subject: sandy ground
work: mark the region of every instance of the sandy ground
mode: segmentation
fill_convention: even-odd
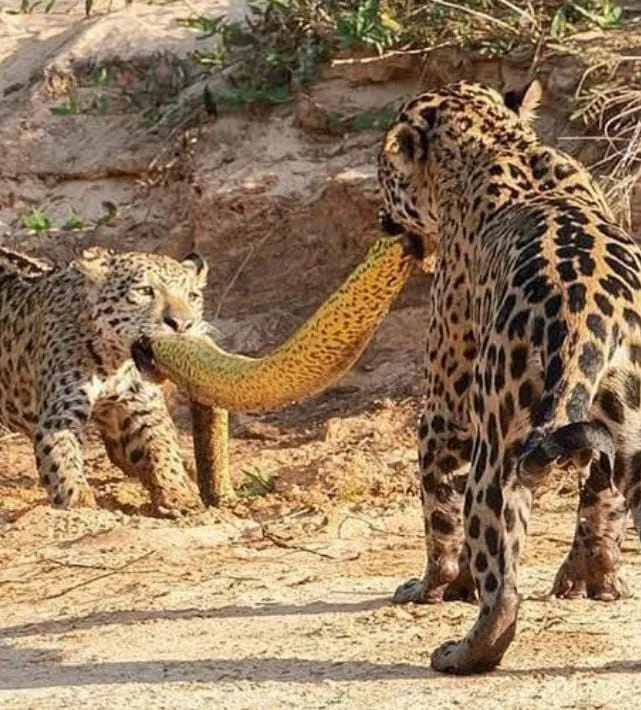
[[[285,476],[274,493],[181,521],[154,520],[143,515],[145,493],[135,484],[123,480],[93,447],[89,455],[92,481],[111,510],[55,512],[41,501],[27,447],[17,439],[8,440],[9,464],[0,468],[4,523],[0,537],[2,619],[0,629],[0,708],[62,708],[72,705],[94,708],[278,708],[285,707],[408,708],[427,703],[434,706],[495,708],[499,702],[522,708],[637,708],[641,686],[640,579],[639,545],[631,530],[625,544],[625,576],[635,597],[614,603],[546,599],[555,571],[568,547],[573,525],[574,494],[550,490],[537,505],[521,575],[524,599],[518,636],[498,672],[475,678],[450,678],[429,670],[429,652],[439,643],[464,633],[475,617],[475,606],[458,603],[429,607],[393,607],[388,600],[397,583],[418,572],[423,562],[423,544],[416,496],[383,488],[368,469],[354,474],[352,502],[337,501],[333,477],[344,473],[344,442],[312,436],[292,446],[291,429],[268,441],[234,440],[232,463],[237,481],[244,449],[256,467],[270,465],[275,452],[286,458],[302,457],[316,473],[306,493]],[[364,436],[363,466],[396,436],[388,422],[402,419],[402,410],[393,406],[345,419],[380,433],[380,443]],[[410,463],[396,475],[412,486]]]

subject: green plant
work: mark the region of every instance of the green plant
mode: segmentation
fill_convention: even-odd
[[[143,112],[141,122],[144,128],[151,130],[155,129],[158,125],[161,119],[161,115],[159,111],[155,109],[149,109]]]
[[[118,210],[116,206],[113,202],[109,201],[103,201],[101,206],[105,209],[105,213],[98,218],[95,222],[97,226],[105,225],[111,222],[118,214]]]
[[[218,34],[225,31],[226,20],[224,16],[214,17],[210,17],[202,15],[195,16],[197,17],[179,18],[177,21],[179,25],[191,29],[198,30],[204,33],[203,38]]]
[[[41,209],[37,208],[28,213],[21,214],[21,219],[24,226],[29,229],[36,231],[42,231],[50,229],[52,223],[50,217]]]
[[[76,114],[78,110],[75,99],[71,97],[51,109],[51,112],[56,115],[69,115]]]
[[[8,9],[6,13],[15,15],[20,14],[32,14],[37,8],[41,6],[45,13],[49,13],[53,8],[55,6],[56,0],[34,0],[34,2],[29,2],[29,0],[21,0],[19,8],[15,9]]]
[[[109,108],[109,103],[106,97],[100,93],[96,93],[92,99],[91,108],[97,111],[102,114],[108,113]]]
[[[565,0],[559,8],[554,12],[550,28],[550,34],[555,38],[561,38],[576,30],[575,25],[582,20],[589,24],[598,26],[602,29],[611,29],[619,26],[622,13],[622,9],[610,0]]]
[[[393,106],[386,106],[377,111],[365,111],[355,116],[350,122],[349,127],[352,131],[375,130],[386,130],[391,124],[394,118],[396,111]]]
[[[108,66],[104,65],[95,65],[92,69],[89,76],[92,83],[99,86],[106,84],[110,81],[112,77],[111,72]]]
[[[282,85],[263,89],[257,89],[250,87],[225,86],[220,89],[217,95],[217,99],[223,103],[233,106],[239,106],[254,102],[269,104],[278,104],[287,102],[291,98],[288,86]]]
[[[63,230],[72,230],[81,229],[84,225],[84,221],[81,215],[72,209],[66,221],[63,226]]]
[[[10,14],[30,14],[41,5],[45,13],[49,13],[54,7],[57,1],[58,0],[36,0],[33,2],[29,2],[29,0],[21,0],[19,9],[6,10]],[[93,8],[94,0],[84,0],[85,15],[88,17],[91,13]],[[134,0],[125,0],[125,4],[127,5],[131,4]],[[111,9],[111,1],[108,7],[109,12]]]
[[[355,6],[337,13],[332,17],[334,26],[343,48],[350,48],[361,44],[372,45],[381,53],[395,44],[401,34],[401,26],[387,13],[383,13],[380,0],[360,0]]]
[[[215,36],[214,47],[196,52],[197,61],[206,66],[221,67],[226,70],[227,86],[215,92],[215,100],[223,104],[240,105],[252,103],[278,104],[289,100],[294,85],[305,85],[314,79],[320,65],[328,57],[329,47],[325,31],[329,25],[321,9],[322,3],[315,0],[267,0],[260,2],[255,0],[249,3],[245,27],[238,23],[227,21],[224,17],[210,18],[201,16],[182,21],[182,25],[207,32],[206,36]]]
[[[414,0],[250,0],[244,24],[232,22],[222,16],[212,17],[196,14],[180,21],[183,26],[202,33],[203,47],[194,54],[201,65],[224,70],[225,87],[213,90],[217,103],[235,106],[256,103],[279,104],[285,102],[299,87],[311,83],[317,76],[321,66],[337,50],[375,49],[379,53],[391,50],[421,49],[443,44],[453,44],[467,48],[486,56],[502,56],[517,45],[526,44],[540,48],[550,37],[568,39],[575,33],[595,25],[605,29],[617,26],[621,19],[621,9],[611,0],[564,0],[559,3],[535,3],[530,0],[433,0],[429,3]],[[362,118],[363,126],[375,119]]]
[[[262,472],[258,467],[251,467],[242,470],[244,481],[240,487],[236,492],[238,497],[245,498],[251,498],[263,496],[272,491],[275,485],[275,474],[268,472]]]

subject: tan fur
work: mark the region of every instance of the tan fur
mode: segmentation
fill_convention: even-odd
[[[93,493],[83,473],[82,445],[89,422],[97,424],[111,460],[128,474],[138,476],[150,491],[155,512],[162,514],[201,507],[197,489],[185,473],[175,429],[158,386],[143,380],[130,359],[130,348],[137,339],[176,331],[197,333],[202,331],[202,294],[207,268],[198,255],[191,255],[182,264],[168,257],[138,253],[118,254],[95,247],[67,266],[61,269],[4,248],[0,252],[0,421],[11,429],[32,438],[39,475],[53,506],[64,508],[96,504]]]
[[[574,544],[555,580],[554,591],[560,596],[584,595],[609,601],[626,592],[618,573],[619,548],[628,507],[641,522],[641,250],[614,223],[600,191],[580,163],[541,142],[528,121],[541,95],[537,85],[503,96],[481,85],[463,82],[413,98],[401,110],[383,142],[378,165],[384,201],[380,220],[390,232],[408,231],[435,245],[434,277],[429,306],[426,360],[427,401],[419,428],[419,453],[428,560],[424,578],[410,580],[396,591],[397,603],[481,598],[478,621],[463,641],[444,645],[432,654],[432,667],[451,673],[481,672],[498,665],[515,632],[519,598],[516,583],[519,554],[525,538],[532,492],[553,464],[578,468],[583,485]]]

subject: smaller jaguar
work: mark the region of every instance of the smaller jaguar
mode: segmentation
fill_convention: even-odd
[[[154,513],[162,515],[201,508],[198,490],[185,471],[175,428],[159,386],[142,378],[131,358],[131,348],[142,338],[177,332],[200,333],[207,327],[202,318],[206,263],[197,253],[190,254],[181,262],[159,254],[117,253],[95,246],[67,265],[60,268],[0,247],[0,423],[33,439],[38,475],[53,505],[60,508],[95,506],[95,497],[83,472],[83,444],[90,422],[98,428],[111,461],[128,475],[137,476],[150,492]]]

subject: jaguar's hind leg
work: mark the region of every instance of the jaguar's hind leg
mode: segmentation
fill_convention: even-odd
[[[621,544],[625,531],[629,506],[633,505],[635,481],[639,482],[641,474],[641,378],[628,348],[601,381],[590,415],[593,420],[604,423],[615,441],[617,450],[613,472],[605,472],[594,460],[581,477],[580,500],[573,543],[569,553],[559,569],[552,590],[559,597],[586,597],[602,601],[611,601],[629,596],[628,588],[619,573]]]
[[[451,600],[474,601],[476,596],[468,562],[461,550],[463,541],[462,509],[463,505],[463,495],[469,471],[470,440],[443,416],[430,414],[428,409],[421,419],[419,430],[419,455],[421,498],[423,512],[427,552],[427,562],[423,578],[411,578],[397,588],[392,601],[397,604],[413,603],[434,603]]]
[[[604,471],[597,461],[592,461],[587,474],[581,475],[584,480],[580,493],[580,500],[574,539],[570,550],[556,575],[552,591],[556,596],[566,598],[587,597],[601,601],[612,601],[629,595],[627,586],[618,573],[620,562],[620,546],[624,534],[627,514],[624,496],[613,484],[608,473]],[[621,468],[620,457],[614,470]]]
[[[435,650],[431,658],[432,668],[444,672],[458,674],[481,673],[492,669],[498,665],[514,637],[520,600],[517,588],[517,572],[519,555],[525,538],[532,494],[517,480],[515,456],[509,448],[503,458],[486,467],[489,446],[482,441],[475,449],[472,467],[476,475],[470,477],[465,498],[465,516],[466,538],[474,577],[480,600],[479,617],[470,632],[460,642],[449,641]]]

